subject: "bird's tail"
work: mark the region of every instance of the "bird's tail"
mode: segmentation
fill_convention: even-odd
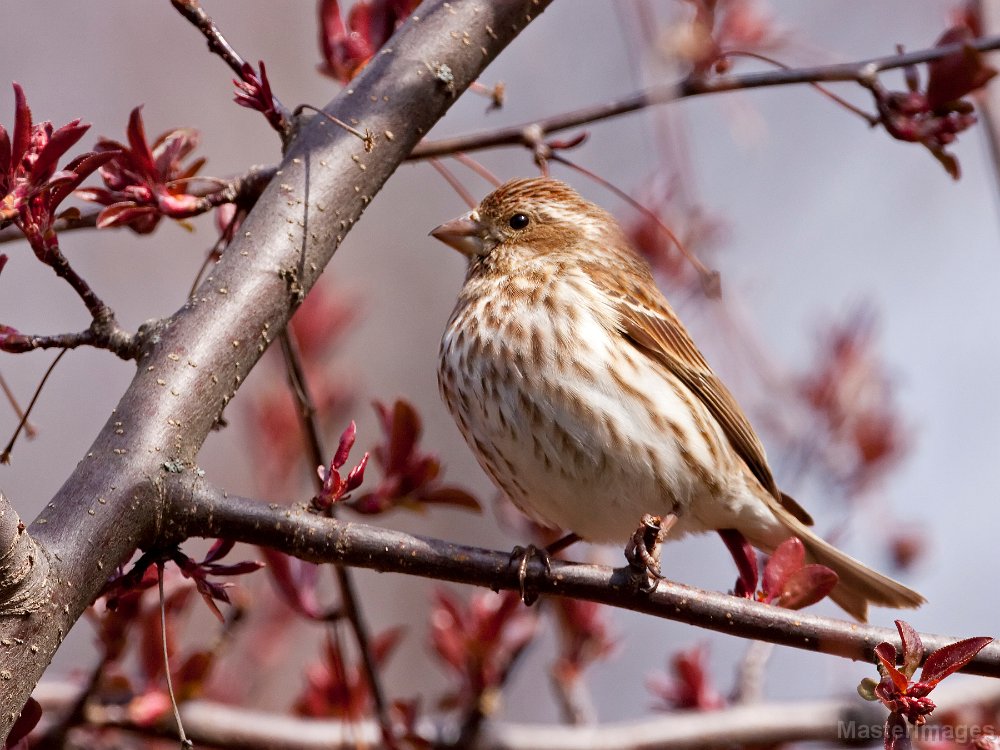
[[[803,542],[810,560],[828,567],[838,574],[839,580],[829,597],[850,615],[863,622],[867,620],[868,604],[897,608],[917,608],[927,600],[922,595],[897,581],[868,567],[824,540],[782,508],[777,508],[775,514],[787,530]],[[768,552],[773,551],[774,543],[757,544],[755,539],[750,542]]]

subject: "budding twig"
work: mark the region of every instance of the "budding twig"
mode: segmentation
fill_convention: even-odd
[[[45,384],[55,367],[68,350],[64,348],[56,357],[47,369],[35,391],[27,408],[21,416],[17,428],[8,443],[0,454],[0,464],[9,464],[12,450],[22,430],[26,428],[29,416],[40,395]]]
[[[650,87],[613,102],[595,105],[536,121],[491,131],[420,143],[411,152],[409,159],[421,159],[502,146],[519,145],[529,147],[533,146],[526,134],[534,130],[544,135],[634,112],[652,106],[700,95],[756,88],[823,82],[851,82],[869,86],[873,77],[884,71],[935,61],[970,48],[983,52],[1000,49],[1000,35],[979,38],[963,44],[955,44],[849,63],[718,76],[691,75],[675,83]]]
[[[322,109],[309,104],[301,104],[293,111],[296,118],[303,110],[310,110],[330,121],[363,141],[365,152],[370,153],[374,148],[376,141],[376,136],[367,128],[362,132]]]
[[[384,737],[389,738],[393,735],[388,703],[371,646],[368,628],[363,615],[355,583],[351,571],[342,565],[333,565],[341,595],[342,607],[356,640],[378,720]],[[316,421],[316,410],[293,330],[288,326],[279,337],[287,371],[290,390],[298,405],[297,412],[306,442],[311,467],[325,465],[328,456],[323,447],[319,426]],[[322,490],[322,481],[314,471],[310,471],[318,490]],[[329,509],[331,516],[336,512],[333,506]]]

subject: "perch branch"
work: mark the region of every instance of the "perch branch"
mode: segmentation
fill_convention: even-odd
[[[217,537],[224,533],[230,539],[271,547],[311,562],[335,563],[498,589],[521,590],[517,566],[510,565],[510,553],[466,546],[359,523],[346,523],[314,515],[300,508],[290,508],[225,494],[199,481],[187,486],[180,481],[167,493],[174,498],[165,517],[165,534],[179,538],[190,536]],[[532,561],[526,587],[533,592],[584,599],[736,636],[862,661],[874,661],[874,647],[885,641],[900,646],[896,629],[844,621],[786,609],[663,580],[650,595],[637,591],[626,569],[551,560],[551,574],[540,561]],[[980,651],[963,672],[1000,678],[1000,645],[995,642]],[[926,654],[958,638],[922,634]]]

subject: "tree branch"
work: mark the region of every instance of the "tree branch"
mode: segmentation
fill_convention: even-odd
[[[293,137],[276,179],[268,185],[225,254],[185,306],[147,333],[135,378],[81,462],[28,530],[51,564],[47,593],[29,617],[0,617],[0,663],[13,677],[0,681],[0,736],[5,736],[69,628],[98,594],[107,576],[139,547],[155,545],[160,537],[164,478],[180,465],[193,471],[197,454],[224,407],[323,270],[375,194],[421,138],[498,53],[546,7],[550,0],[498,0],[463,3],[426,0],[326,111],[345,122],[357,121],[380,137],[372,154],[354,137],[320,117],[314,118]],[[446,84],[437,73],[444,65],[450,74]]]
[[[347,523],[312,514],[301,508],[278,506],[223,493],[197,479],[193,483],[180,478],[165,490],[170,498],[164,518],[164,536],[177,539],[195,536],[227,538],[270,547],[314,563],[335,563],[517,592],[521,587],[517,566],[510,563],[510,553],[466,546],[359,523]],[[650,595],[637,590],[626,569],[551,560],[551,573],[536,559],[530,566],[525,588],[537,593],[571,597],[606,604],[737,636],[857,660],[874,661],[874,647],[883,641],[899,645],[897,630],[822,617],[662,580]],[[1000,644],[994,643],[983,649],[963,671],[1000,678]],[[926,654],[959,639],[921,633]]]
[[[47,577],[49,567],[47,558],[26,532],[26,527],[5,496],[0,491],[0,617],[23,616],[38,609],[48,595]],[[6,677],[0,672],[0,685]]]
[[[755,704],[702,712],[682,711],[642,719],[579,727],[487,721],[475,748],[482,750],[553,750],[570,747],[579,750],[679,750],[689,748],[744,746],[770,746],[791,742],[811,740],[857,747],[865,738],[876,739],[886,717],[884,708],[854,699]],[[186,729],[196,744],[252,750],[352,750],[360,740],[371,746],[380,741],[377,724],[309,719],[198,700],[182,703],[181,712]],[[935,700],[941,713],[977,705],[990,709],[1000,704],[1000,684],[977,682],[942,686],[935,691]],[[116,726],[147,735],[174,736],[170,731],[132,725],[120,706],[89,706],[85,716],[91,726]],[[35,694],[48,715],[71,706],[80,689],[65,683],[42,682]],[[418,733],[430,742],[444,744],[440,726],[418,725]]]
[[[678,82],[650,87],[614,102],[592,106],[528,123],[485,132],[420,143],[413,150],[410,159],[422,159],[501,146],[519,145],[536,149],[547,134],[585,125],[684,98],[747,89],[822,82],[853,82],[868,86],[882,71],[930,62],[960,52],[967,46],[983,51],[1000,50],[1000,35],[982,37],[965,45],[957,44],[848,63],[710,77],[690,75]]]

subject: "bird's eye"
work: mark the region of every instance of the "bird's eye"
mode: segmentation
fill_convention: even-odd
[[[511,228],[515,230],[520,230],[525,228],[529,223],[529,217],[522,213],[516,213],[509,218],[508,223]]]

